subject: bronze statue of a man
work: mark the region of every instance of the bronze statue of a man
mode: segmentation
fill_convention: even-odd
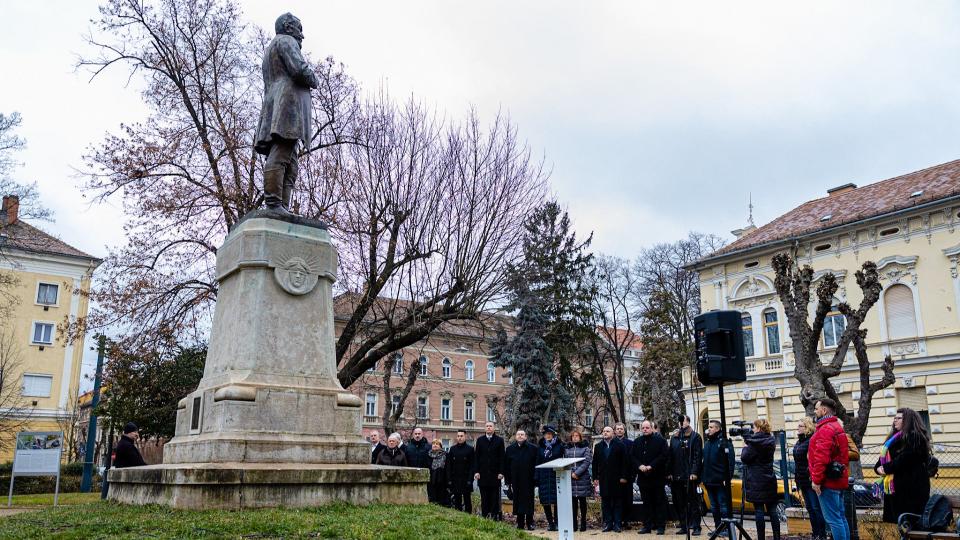
[[[276,36],[265,50],[262,66],[264,85],[263,103],[255,143],[256,152],[267,156],[263,171],[265,204],[268,208],[282,212],[289,212],[291,195],[298,173],[298,147],[300,140],[305,145],[310,144],[311,114],[310,89],[317,88],[319,83],[316,75],[301,53],[303,34],[300,19],[287,12],[278,18],[275,23]]]

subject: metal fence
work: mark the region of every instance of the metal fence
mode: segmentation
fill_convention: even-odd
[[[879,478],[874,471],[874,465],[878,462],[882,449],[882,444],[866,446],[861,449],[860,471],[856,466],[851,467],[852,479],[852,488],[856,506],[861,508],[882,507],[882,500],[876,485]],[[939,462],[938,474],[931,478],[931,494],[941,494],[947,496],[960,497],[960,446],[933,443],[933,454]],[[793,480],[795,468],[792,458],[792,444],[788,442],[788,453],[790,457],[787,467]]]

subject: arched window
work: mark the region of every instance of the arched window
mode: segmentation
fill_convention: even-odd
[[[825,347],[836,347],[845,329],[845,317],[838,311],[838,307],[834,305],[826,316],[824,321],[823,338]]]
[[[888,339],[893,340],[917,336],[917,328],[913,294],[908,286],[901,284],[895,284],[888,288],[884,296]]]
[[[752,325],[752,318],[748,313],[744,313],[742,316],[743,340],[745,357],[750,357],[754,356],[754,349]]]
[[[398,353],[393,356],[393,362],[392,366],[394,374],[403,375],[403,363],[402,354]]]
[[[420,356],[419,369],[419,376],[428,376],[428,358],[425,356]]]
[[[487,367],[487,380],[490,384],[496,382],[495,367],[492,362],[488,362]]]
[[[474,380],[474,362],[471,360],[467,360],[465,363],[465,380]]]
[[[451,378],[451,372],[452,364],[449,358],[444,358],[442,362],[442,378]]]
[[[780,340],[777,314],[776,310],[772,308],[768,308],[763,313],[763,323],[768,356],[780,353]]]

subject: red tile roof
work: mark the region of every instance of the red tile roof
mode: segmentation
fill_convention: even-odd
[[[69,245],[55,237],[19,219],[11,224],[0,224],[0,249],[11,248],[31,252],[89,259],[93,261],[98,261],[98,259]]]
[[[960,159],[839,193],[807,202],[768,223],[708,256],[704,261],[728,254],[763,245],[776,243],[804,235],[879,216],[948,198],[960,196]],[[919,196],[911,197],[917,191],[923,191]],[[832,216],[824,221],[824,216]]]

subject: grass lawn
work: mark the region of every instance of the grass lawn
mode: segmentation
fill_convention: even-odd
[[[0,538],[75,538],[79,539],[100,538],[281,538],[407,539],[416,540],[439,539],[488,539],[533,538],[507,524],[498,523],[433,505],[377,505],[365,507],[337,504],[315,509],[275,509],[236,511],[182,511],[160,506],[134,507],[108,502],[93,502],[23,513],[0,519]]]
[[[54,501],[54,493],[41,494],[14,495],[12,501],[13,507],[38,506],[52,506]],[[100,500],[100,491],[93,493],[79,493],[75,492],[59,494],[58,504],[63,505],[73,505],[96,502]],[[5,506],[7,500],[4,496],[1,503]]]

